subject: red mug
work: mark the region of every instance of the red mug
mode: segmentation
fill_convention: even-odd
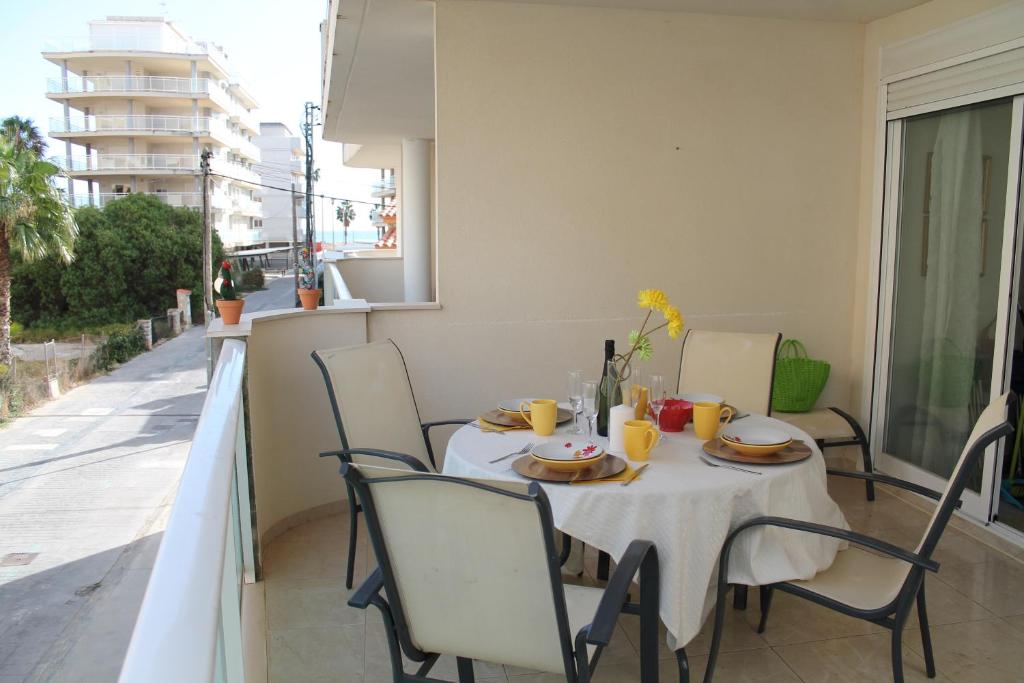
[[[659,417],[659,425],[662,432],[680,432],[684,430],[687,424],[691,421],[693,412],[693,403],[680,399],[666,399]],[[651,414],[653,418],[653,412]]]

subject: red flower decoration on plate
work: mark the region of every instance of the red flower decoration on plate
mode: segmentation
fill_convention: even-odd
[[[572,443],[570,442],[566,442],[564,445],[565,448],[570,448],[572,447]]]
[[[596,449],[596,446],[593,444],[591,444],[582,450],[583,455],[588,456],[592,454]]]

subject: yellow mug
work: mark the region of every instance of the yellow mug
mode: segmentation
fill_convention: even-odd
[[[531,427],[538,436],[548,436],[554,433],[557,419],[557,401],[549,399],[535,399],[528,404],[524,402],[520,403],[519,410],[522,417]],[[530,414],[525,413],[524,408],[529,404]]]
[[[625,449],[629,459],[636,461],[644,461],[648,459],[650,451],[657,443],[659,439],[658,431],[654,427],[650,420],[629,420],[624,423],[624,435]]]
[[[699,438],[706,441],[715,438],[723,424],[720,424],[722,413],[729,413],[724,424],[728,424],[735,414],[731,407],[715,402],[695,402],[693,410],[693,416],[695,432]]]

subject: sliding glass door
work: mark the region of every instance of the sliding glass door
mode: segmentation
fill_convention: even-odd
[[[1007,387],[1007,337],[1012,332],[1011,305],[1016,299],[1017,263],[1016,204],[1020,157],[1021,101],[1007,98],[890,121],[889,125],[882,282],[873,432],[876,465],[883,470],[941,490],[952,471],[976,418],[992,397]],[[964,507],[973,515],[988,520],[995,476],[992,450],[983,469],[973,473]]]

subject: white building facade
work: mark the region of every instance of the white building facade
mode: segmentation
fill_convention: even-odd
[[[262,122],[260,126],[260,134],[255,141],[260,152],[261,162],[255,167],[263,185],[260,191],[263,209],[261,237],[266,246],[289,246],[295,238],[300,244],[305,236],[304,205],[305,178],[303,142],[286,124],[279,122]],[[293,215],[295,218],[293,236]]]
[[[70,173],[69,191],[76,206],[99,206],[130,193],[149,193],[174,206],[202,209],[201,152],[212,151],[210,204],[213,224],[226,248],[235,249],[262,243],[259,226],[263,214],[255,166],[261,157],[254,140],[260,130],[254,111],[258,104],[232,74],[225,53],[213,43],[195,41],[162,17],[111,17],[89,23],[88,37],[57,42],[42,53],[44,58],[60,67],[59,77],[48,82],[47,97],[63,106],[62,116],[51,120],[50,136],[65,143],[64,156],[54,159]]]

